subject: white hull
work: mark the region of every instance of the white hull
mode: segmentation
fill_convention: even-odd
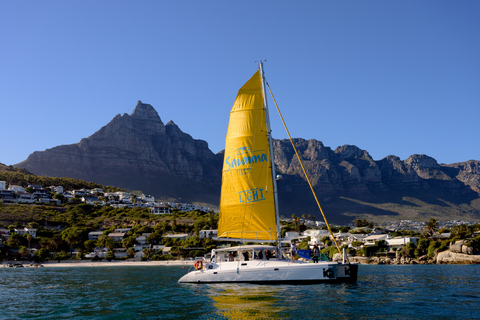
[[[357,269],[357,265],[350,265],[340,264],[336,262],[324,262],[314,263],[298,262],[292,263],[287,260],[263,260],[261,261],[240,261],[213,263],[207,264],[204,269],[191,271],[180,279],[178,283],[238,283],[242,282],[253,283],[309,283],[332,282],[349,282],[356,281]]]

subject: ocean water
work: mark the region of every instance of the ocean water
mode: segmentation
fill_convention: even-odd
[[[272,285],[234,284],[218,284],[212,285],[178,284],[177,280],[189,269],[179,266],[105,267],[49,268],[0,268],[0,319],[326,319],[480,319],[480,265],[360,265],[358,282],[354,284]]]

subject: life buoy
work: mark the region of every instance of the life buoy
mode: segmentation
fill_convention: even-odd
[[[196,261],[194,265],[195,269],[198,270],[202,269],[203,267],[203,262],[201,261]]]

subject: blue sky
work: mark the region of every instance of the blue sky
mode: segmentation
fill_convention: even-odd
[[[206,140],[214,153],[223,150],[229,113],[238,90],[257,69],[256,61],[265,59],[265,74],[293,137],[319,140],[333,149],[344,144],[351,144],[368,151],[376,161],[393,154],[404,160],[413,154],[427,154],[443,164],[480,159],[479,133],[480,107],[480,1],[135,1],[4,1],[0,3],[0,94],[1,118],[0,162],[9,165],[23,161],[33,152],[65,144],[73,144],[93,134],[117,115],[132,112],[138,100],[153,105],[165,124],[171,120],[194,138]],[[274,139],[287,137],[273,109],[271,114]]]

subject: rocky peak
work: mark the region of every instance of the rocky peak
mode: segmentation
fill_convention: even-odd
[[[135,119],[139,119],[155,121],[159,120],[161,123],[161,121],[160,117],[155,109],[149,104],[145,104],[138,100],[137,104],[130,116]]]
[[[423,154],[414,154],[404,161],[407,165],[412,167],[415,170],[432,169],[436,169],[440,168],[440,167],[436,160],[433,158]]]
[[[355,158],[360,159],[373,160],[372,158],[367,151],[361,149],[356,146],[352,145],[342,145],[344,146],[337,147],[334,152],[341,159],[351,159]]]

